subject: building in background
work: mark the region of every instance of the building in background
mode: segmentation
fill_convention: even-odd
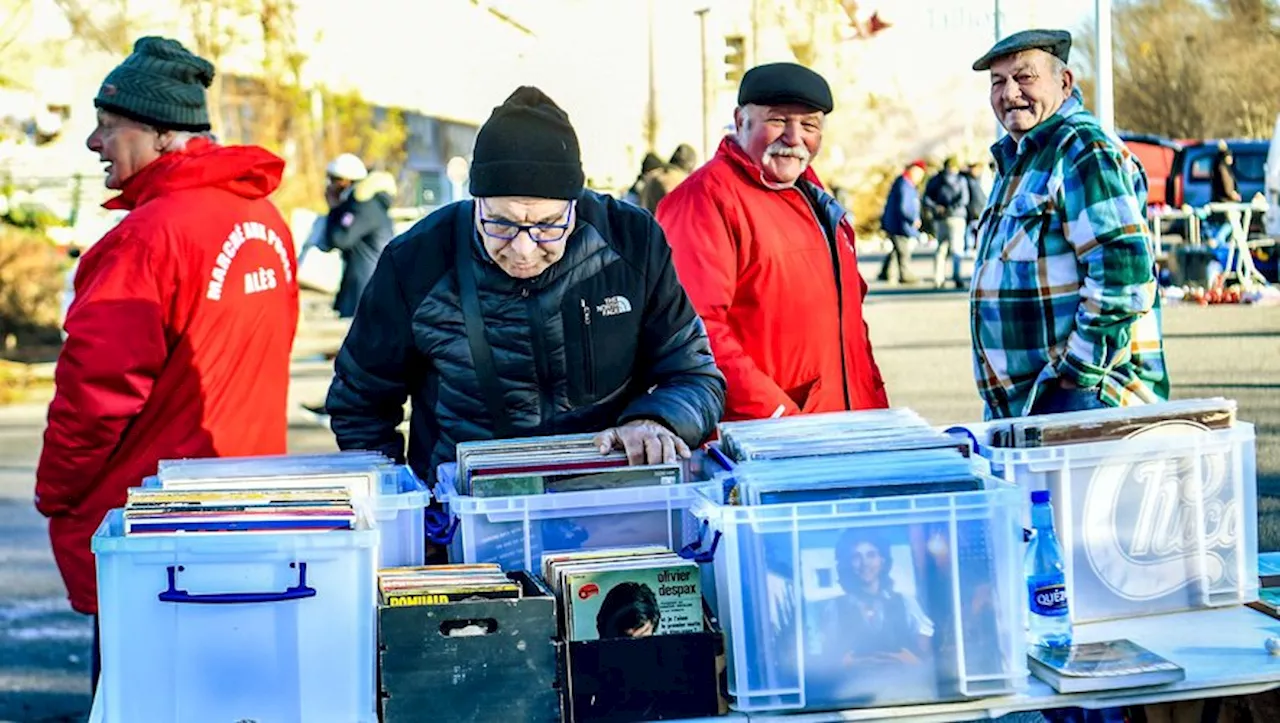
[[[68,105],[57,140],[41,152],[38,166],[52,173],[96,175],[102,171],[81,143],[93,125],[92,98],[101,79],[124,53],[105,52],[99,39],[111,30],[112,11],[122,11],[128,40],[150,32],[176,36],[194,49],[215,48],[222,89],[292,69],[263,65],[268,43],[288,43],[300,84],[336,93],[356,91],[377,110],[400,109],[408,126],[401,171],[402,202],[429,206],[455,199],[466,184],[449,180],[449,161],[468,159],[476,127],[520,84],[538,85],[567,110],[579,134],[588,181],[594,188],[619,191],[631,183],[647,150],[666,158],[679,143],[690,143],[704,160],[731,126],[738,80],[745,69],[762,62],[794,59],[812,66],[830,80],[838,100],[817,167],[824,177],[850,194],[864,193],[877,168],[897,168],[905,157],[985,157],[996,127],[987,104],[987,80],[968,66],[993,42],[995,2],[980,0],[700,0],[396,0],[363,0],[356,6],[337,0],[93,0],[0,0],[17,9],[5,30],[20,35],[24,63],[14,62],[13,47],[1,58],[12,87],[32,93],[39,107],[49,84]],[[1002,28],[1006,33],[1033,25],[1077,26],[1092,13],[1092,0],[1025,0],[1002,2]],[[233,7],[275,10],[271,25],[259,14],[219,13],[220,30],[209,32],[210,9]],[[229,123],[214,129],[230,140],[242,140]],[[43,84],[34,74],[42,68],[60,80]],[[263,27],[274,27],[275,39],[264,39]],[[223,109],[223,116],[255,109]]]

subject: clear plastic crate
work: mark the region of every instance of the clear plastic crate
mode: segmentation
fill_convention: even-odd
[[[825,710],[934,702],[1011,693],[1026,686],[1025,586],[1022,582],[1022,549],[1018,490],[993,478],[984,491],[752,506],[723,505],[709,499],[698,501],[690,512],[707,524],[719,618],[726,637],[729,689],[735,709],[746,712],[773,710]]]
[[[694,500],[718,488],[720,483],[676,484],[503,497],[477,497],[457,495],[451,480],[442,476],[434,492],[454,521],[449,548],[452,562],[498,562],[504,570],[539,571],[542,554],[546,552],[635,545],[660,544],[677,551],[697,533],[687,510]]]
[[[406,468],[396,478],[385,481],[381,492],[370,500],[371,515],[376,519],[379,537],[378,562],[379,568],[422,565],[425,561],[425,510],[431,499],[431,494],[424,483]]]
[[[990,461],[993,474],[1017,484],[1024,496],[1024,523],[1029,521],[1029,490],[1048,489],[1054,509],[1056,530],[1063,545],[1071,616],[1076,623],[1248,603],[1258,599],[1257,491],[1254,425],[1238,421],[1232,428],[1210,431],[1187,424],[1167,423],[1126,439],[1033,448],[998,448],[987,445],[990,425],[965,425],[978,442],[978,453]]]
[[[238,533],[125,536],[121,509],[110,511],[91,542],[96,558],[106,720],[157,723],[220,723],[251,720],[284,723],[372,723],[376,722],[374,551],[377,533],[372,529],[310,533]]]

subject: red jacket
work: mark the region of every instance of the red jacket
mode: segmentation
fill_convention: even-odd
[[[298,315],[295,251],[288,227],[266,196],[279,186],[284,161],[258,147],[223,147],[197,139],[185,151],[167,154],[139,171],[106,207],[132,211],[82,256],[75,280],[76,294],[65,323],[67,338],[55,368],[56,395],[51,404],[36,479],[36,507],[50,519],[50,538],[73,608],[84,613],[97,612],[95,568],[89,540],[107,511],[125,504],[126,489],[155,473],[160,459],[285,453],[286,449],[286,404],[290,356]]]
[[[728,382],[725,420],[769,418],[780,407],[788,414],[886,407],[888,403],[880,373],[875,363],[861,307],[867,288],[858,271],[853,230],[843,210],[825,193],[811,168],[803,177],[819,191],[817,207],[811,205],[798,188],[775,190],[763,184],[762,171],[732,138],[725,138],[712,159],[668,194],[657,208],[657,218],[666,233],[682,283],[705,322],[716,359]],[[832,249],[818,218],[836,226],[838,267],[833,266]]]

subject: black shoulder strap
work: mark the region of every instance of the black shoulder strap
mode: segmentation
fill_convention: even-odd
[[[472,242],[472,222],[469,212],[470,204],[459,204],[455,226],[456,268],[465,327],[481,393],[493,420],[495,438],[506,439],[513,436],[501,391],[500,383],[493,357],[492,349],[484,335],[484,327],[470,246]]]

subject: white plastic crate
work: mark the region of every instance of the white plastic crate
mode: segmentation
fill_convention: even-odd
[[[989,447],[986,442],[990,425],[966,425],[979,441],[978,453],[990,461],[993,473],[1019,485],[1024,497],[1024,521],[1029,521],[1029,491],[1049,489],[1055,514],[1055,526],[1063,547],[1072,620],[1076,623],[1247,603],[1258,599],[1257,492],[1254,425],[1238,421],[1232,428],[1210,431],[1187,424],[1166,423],[1127,439],[1023,449]]]
[[[687,510],[695,499],[720,487],[718,482],[649,486],[503,497],[477,497],[457,495],[450,480],[441,479],[434,491],[455,524],[449,544],[451,562],[498,562],[504,570],[538,571],[543,552],[637,545],[660,544],[678,551],[696,532]]]
[[[1018,491],[992,478],[992,489],[972,492],[736,507],[701,499],[691,513],[707,523],[719,618],[726,637],[729,691],[739,711],[838,709],[932,702],[1012,693],[1026,685],[1025,587],[1022,581],[1022,548]]]
[[[377,533],[371,529],[314,533],[255,533],[124,535],[122,510],[111,510],[91,541],[96,558],[106,720],[157,723],[224,723],[228,721],[270,721],[274,723],[372,723],[376,722],[374,551]]]

